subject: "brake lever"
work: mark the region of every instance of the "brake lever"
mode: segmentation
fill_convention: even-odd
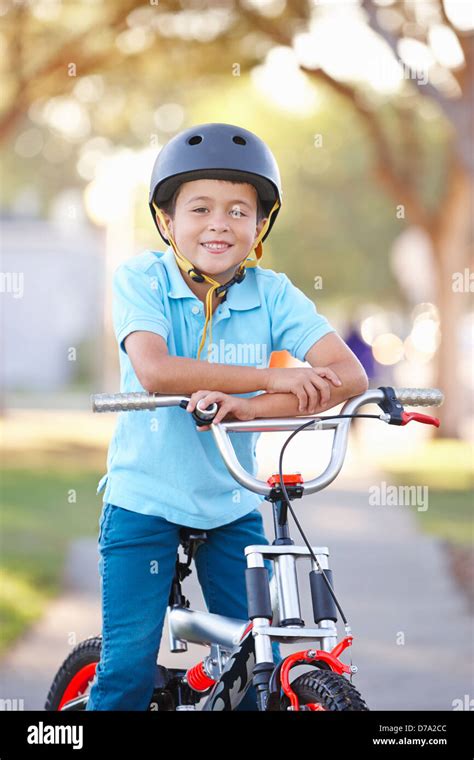
[[[411,413],[403,412],[401,416],[402,420],[401,425],[405,425],[409,422],[413,420],[421,423],[435,425],[433,426],[440,427],[440,419],[432,416],[419,413]]]
[[[438,418],[415,412],[409,413],[405,412],[403,406],[396,397],[395,389],[390,386],[385,387],[381,386],[378,388],[384,392],[384,399],[378,403],[379,407],[386,413],[379,417],[389,424],[402,426],[413,420],[426,424],[430,424],[439,427],[441,422]]]

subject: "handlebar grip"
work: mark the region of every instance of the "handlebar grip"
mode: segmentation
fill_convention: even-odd
[[[158,398],[151,394],[140,392],[132,392],[128,393],[110,394],[108,393],[91,395],[92,407],[93,412],[109,412],[139,410],[151,410],[156,408],[158,404]]]
[[[440,406],[444,401],[444,394],[439,389],[431,388],[394,388],[397,399],[405,406]]]
[[[219,408],[217,403],[215,402],[209,405],[206,409],[202,409],[200,405],[200,400],[196,405],[195,409],[195,413],[198,418],[203,421],[212,421],[216,414]]]

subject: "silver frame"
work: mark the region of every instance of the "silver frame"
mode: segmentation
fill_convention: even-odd
[[[313,570],[317,568],[306,546],[284,545],[249,545],[245,550],[248,567],[263,567],[265,558],[274,562],[274,573],[270,581],[270,591],[274,616],[271,626],[265,618],[253,620],[252,634],[255,640],[256,663],[273,661],[271,642],[276,641],[284,643],[302,642],[306,646],[316,641],[320,650],[330,652],[337,643],[337,625],[331,620],[322,620],[318,626],[296,625],[280,627],[280,620],[290,617],[301,617],[298,585],[295,566],[298,558],[310,559]],[[167,619],[170,647],[172,654],[187,651],[187,644],[192,643],[204,646],[216,646],[216,652],[223,653],[225,661],[230,653],[237,647],[249,622],[179,606],[173,607],[167,606]],[[323,570],[329,569],[329,551],[327,547],[311,547]],[[214,677],[223,671],[214,663]]]
[[[296,568],[297,559],[310,559],[313,570],[319,570],[305,545],[249,545],[245,550],[248,567],[264,567],[264,558],[273,562],[274,573],[269,585],[274,616],[270,625],[266,618],[254,618],[252,630],[255,647],[255,663],[273,662],[271,642],[303,642],[306,647],[316,640],[321,650],[329,652],[337,645],[337,627],[332,620],[322,620],[316,628],[303,625],[279,626],[280,620],[287,618],[301,618],[301,613]],[[322,474],[302,484],[302,496],[322,490],[336,478],[342,467],[346,453],[351,419],[322,419],[315,415],[292,418],[275,418],[262,420],[223,422],[209,426],[220,453],[230,473],[244,488],[264,496],[271,494],[272,487],[245,471],[238,460],[228,433],[251,432],[291,432],[313,419],[313,423],[303,430],[335,430],[330,461]],[[218,682],[233,651],[238,647],[249,622],[197,610],[177,606],[166,608],[171,653],[187,651],[187,642],[211,647],[211,655],[205,659],[206,668]],[[139,393],[111,394],[99,394],[92,397],[94,412],[150,410],[167,406],[186,406],[190,397],[183,396]],[[419,406],[437,406],[443,402],[443,394],[435,389],[395,388],[397,399],[403,404]],[[381,402],[384,398],[383,390],[370,389],[364,393],[350,399],[342,407],[341,414],[354,414],[362,405]],[[312,547],[322,569],[329,570],[329,549],[325,547]],[[387,415],[381,414],[380,418],[388,422]],[[206,412],[199,408],[204,420]]]

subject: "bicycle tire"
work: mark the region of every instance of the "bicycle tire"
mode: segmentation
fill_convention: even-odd
[[[84,640],[75,647],[59,668],[54,678],[46,699],[45,706],[45,711],[55,711],[60,710],[62,703],[84,694],[94,676],[96,667],[100,659],[102,636],[95,636]]]
[[[346,678],[331,671],[318,669],[301,675],[292,682],[291,686],[298,698],[300,705],[315,705],[309,709],[315,710],[322,709],[328,711],[369,711],[368,707],[358,690]],[[290,705],[290,700],[283,692],[280,701],[280,711],[286,711]]]

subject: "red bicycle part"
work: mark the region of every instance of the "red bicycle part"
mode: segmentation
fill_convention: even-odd
[[[402,412],[401,416],[402,420],[401,425],[405,425],[409,422],[413,420],[426,424],[430,424],[438,427],[440,426],[440,422],[439,418],[419,413],[412,413]]]
[[[308,650],[291,654],[284,661],[281,668],[281,684],[284,692],[289,699],[293,710],[299,711],[300,707],[298,698],[291,687],[289,679],[289,673],[292,667],[297,664],[301,664],[305,662],[312,663],[316,660],[322,661],[328,664],[333,671],[340,675],[351,672],[351,667],[338,659],[341,653],[348,647],[352,645],[353,637],[349,635],[345,637],[335,646],[331,652],[327,652],[320,650]],[[309,706],[311,710],[321,710],[325,709],[316,703],[311,703]]]
[[[242,641],[247,634],[251,629],[253,626],[253,621],[250,621],[246,628],[242,634],[240,638],[240,641]]]
[[[61,710],[64,704],[84,694],[89,684],[89,682],[93,680],[98,662],[93,662],[80,669],[71,680],[66,689],[57,710]]]
[[[203,660],[186,672],[186,679],[189,686],[194,690],[198,692],[205,691],[216,683],[215,679],[212,678],[205,672]]]
[[[293,474],[283,474],[283,482],[285,486],[290,485],[303,484],[304,482],[301,473],[297,473]],[[272,486],[280,485],[280,474],[274,474],[267,479],[267,483]]]

